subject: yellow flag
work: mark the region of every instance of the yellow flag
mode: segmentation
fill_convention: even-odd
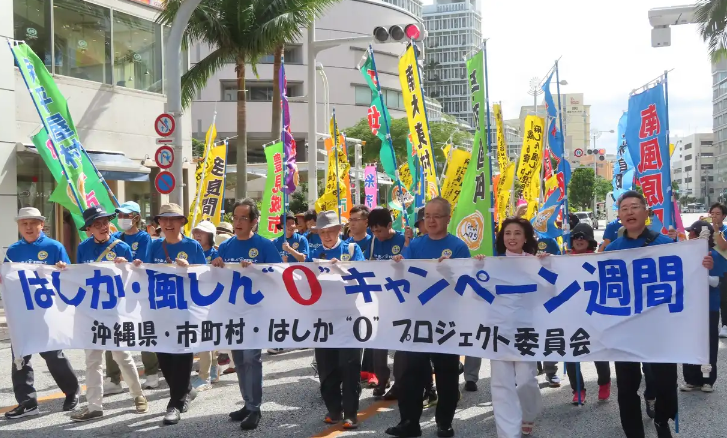
[[[188,218],[188,222],[185,226],[185,234],[190,236],[191,228],[196,224],[203,220],[203,206],[206,187],[205,183],[210,175],[215,163],[215,157],[218,156],[223,160],[222,167],[223,171],[221,188],[224,188],[224,170],[226,166],[226,160],[227,148],[225,144],[215,147],[214,144],[217,134],[216,125],[213,121],[208,130],[205,137],[205,152],[203,158],[197,162],[195,177],[195,197],[190,207],[190,212]],[[219,196],[215,210],[216,221],[211,219],[217,226],[221,219],[221,211],[223,202],[222,197],[222,189]],[[219,148],[225,149],[221,157],[218,149],[216,154],[212,152]],[[207,201],[209,211],[212,209],[210,204],[216,201]],[[213,188],[219,183],[215,182]]]
[[[194,216],[185,227],[189,228],[188,233],[193,225],[205,220],[209,220],[216,226],[220,223],[222,216],[224,190],[227,155],[227,147],[225,143],[212,147],[209,153],[209,157],[204,176],[201,182],[201,196]],[[197,205],[196,201],[192,208]]]
[[[532,115],[528,115],[525,120],[525,134],[517,171],[517,176],[522,188],[524,200],[528,203],[528,207],[525,219],[529,220],[532,219],[537,211],[540,186],[540,172],[542,164],[542,142],[544,134],[544,122],[543,118]]]
[[[512,209],[510,205],[511,191],[513,185],[515,174],[515,163],[509,163],[504,172],[500,174],[500,180],[498,186],[497,198],[498,216],[500,223],[508,216],[508,211]]]
[[[333,207],[327,209],[336,211],[336,202],[338,190],[340,190],[341,212],[341,218],[348,219],[352,205],[351,195],[349,197],[350,177],[350,164],[343,148],[344,140],[343,136],[339,135],[339,140],[337,149],[338,155],[334,151],[334,145],[332,139],[325,139],[324,144],[328,153],[328,173],[324,195],[332,195],[334,200]],[[320,205],[330,206],[330,196],[320,196],[319,201],[323,200]],[[338,182],[336,179],[336,154],[338,157]],[[318,212],[326,210],[318,210],[318,201],[315,206]]]
[[[471,153],[465,150],[455,148],[449,149],[447,144],[447,152],[445,155],[447,158],[447,169],[442,187],[441,195],[450,202],[453,209],[456,205],[460,194],[463,181],[471,156]]]
[[[504,133],[504,125],[503,116],[500,104],[493,104],[493,111],[495,116],[497,147],[497,159],[499,168],[501,175],[509,167],[510,161],[508,156]]]
[[[399,178],[402,184],[405,188],[410,189],[413,182],[412,176],[409,167],[408,163],[403,163],[405,164],[400,165],[398,169],[399,174]]]
[[[426,119],[425,104],[421,89],[419,69],[413,47],[411,43],[399,61],[399,76],[402,88],[403,98],[408,118],[409,128],[411,135],[412,148],[417,152],[427,183],[427,193],[440,193],[437,178],[430,136]]]

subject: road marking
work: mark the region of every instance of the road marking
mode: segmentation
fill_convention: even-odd
[[[66,395],[62,392],[58,392],[45,396],[40,397],[36,400],[39,404],[59,399],[65,399]],[[0,414],[3,414],[15,408],[17,405],[6,407],[0,407]],[[82,392],[86,390],[86,386],[84,385],[80,387]]]
[[[358,420],[359,426],[364,420],[377,414],[378,413],[383,411],[383,409],[393,405],[396,401],[384,401],[378,401],[373,403],[363,410],[358,412]],[[312,436],[312,438],[333,438],[347,431],[343,429],[343,422],[333,426],[332,426],[317,434]]]

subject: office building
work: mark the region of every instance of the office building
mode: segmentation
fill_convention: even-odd
[[[385,3],[388,3],[410,12],[417,17],[422,18],[422,8],[423,8],[421,0],[381,0]]]
[[[678,184],[680,197],[686,197],[695,198],[706,205],[717,201],[719,191],[715,183],[719,172],[715,165],[716,160],[715,155],[717,147],[713,142],[714,135],[710,133],[696,133],[676,140],[674,153],[672,157],[672,181]]]
[[[722,202],[727,202],[727,60],[723,59],[716,63],[712,64],[713,90],[713,139],[715,148],[715,171],[713,188],[715,189],[715,198]]]

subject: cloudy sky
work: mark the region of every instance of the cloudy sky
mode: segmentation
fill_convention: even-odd
[[[562,56],[560,63],[560,78],[568,81],[568,85],[560,88],[562,93],[584,93],[585,103],[591,105],[592,129],[615,130],[622,111],[626,110],[629,92],[655,78],[665,70],[674,69],[669,75],[670,130],[675,135],[712,131],[711,69],[705,43],[701,42],[696,25],[672,26],[672,46],[664,48],[651,48],[648,9],[690,3],[684,0],[611,0],[607,2],[576,0],[551,0],[546,2],[533,0],[482,0],[483,34],[488,40],[489,87],[492,101],[502,101],[505,118],[518,118],[521,105],[532,105],[532,98],[527,94],[530,78],[544,76],[558,57]],[[604,134],[598,141],[599,146],[615,152],[616,134]]]

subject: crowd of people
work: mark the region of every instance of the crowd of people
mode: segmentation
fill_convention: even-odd
[[[451,216],[451,206],[444,198],[434,198],[417,212],[416,222],[402,232],[393,230],[393,217],[389,209],[354,206],[345,227],[336,211],[286,213],[281,219],[282,236],[271,241],[256,233],[260,214],[255,201],[249,198],[234,203],[231,223],[200,222],[187,237],[183,232],[187,219],[180,205],[167,204],[144,226],[138,203],[126,202],[111,213],[96,205],[83,212],[84,227],[89,237],[78,246],[75,263],[150,263],[247,267],[254,263],[340,262],[374,260],[436,259],[440,262],[471,257],[467,244],[447,231]],[[398,401],[400,422],[385,431],[395,437],[421,437],[420,419],[424,408],[436,405],[437,437],[454,437],[453,420],[460,397],[459,374],[464,374],[466,391],[476,391],[481,358],[467,357],[463,365],[455,354],[395,351],[392,370],[388,367],[389,351],[342,348],[316,349],[314,366],[319,377],[321,395],[327,410],[323,418],[329,424],[342,423],[343,429],[356,429],[362,384],[373,388],[374,397]],[[103,395],[121,393],[121,376],[128,386],[137,413],[148,412],[148,403],[143,390],[159,387],[159,369],[169,387],[169,400],[162,424],[177,424],[198,392],[208,390],[220,379],[222,365],[229,365],[225,372],[236,372],[244,406],[228,415],[244,430],[256,429],[260,421],[263,392],[262,351],[257,348],[227,352],[201,352],[196,365],[192,353],[177,354],[142,352],[145,380],[141,383],[131,352],[86,350],[86,406],[79,408],[81,387],[62,350],[40,353],[55,381],[66,396],[63,407],[73,421],[83,422],[103,417]],[[546,257],[549,253],[574,255],[674,243],[676,234],[662,235],[647,227],[648,211],[644,197],[630,190],[618,200],[618,220],[608,224],[600,248],[591,227],[570,216],[571,233],[566,248],[547,239],[538,239],[530,222],[518,216],[505,219],[498,226],[495,249],[499,257]],[[646,382],[645,407],[659,438],[672,437],[669,421],[677,417],[677,364],[615,362],[615,372],[621,423],[627,438],[645,437],[639,390],[643,372]],[[550,386],[560,386],[555,363],[491,360],[491,393],[498,438],[513,438],[532,434],[543,405],[536,375],[544,373]],[[720,304],[722,300],[722,330],[727,337],[727,324],[724,313],[727,263],[720,253],[727,250],[725,218],[727,207],[716,203],[710,210],[711,222],[699,221],[688,228],[690,238],[708,238],[710,251],[701,262],[710,274],[709,342],[710,365],[683,365],[684,391],[713,392],[717,369],[717,346],[720,333]],[[64,246],[42,233],[45,219],[36,208],[21,208],[16,219],[21,239],[9,247],[4,261],[44,264],[63,269],[71,263]],[[18,406],[5,414],[9,420],[39,414],[31,357],[13,358],[12,383]],[[565,364],[575,405],[586,402],[586,387],[577,363]],[[612,371],[608,362],[596,362],[599,401],[610,399]],[[115,217],[121,231],[111,234],[111,222]],[[280,354],[283,349],[269,349],[268,354]],[[103,357],[106,361],[106,380],[103,375]]]

